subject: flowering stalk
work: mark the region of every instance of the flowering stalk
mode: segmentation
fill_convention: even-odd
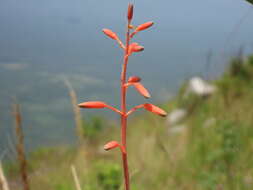
[[[114,111],[120,115],[121,119],[121,143],[114,141],[107,143],[104,147],[105,150],[110,150],[119,147],[122,155],[122,159],[124,174],[125,186],[125,190],[130,190],[129,173],[127,157],[128,156],[127,151],[127,143],[126,139],[127,129],[127,119],[129,115],[138,109],[143,108],[152,113],[162,116],[166,116],[166,112],[160,108],[152,104],[148,103],[142,104],[134,107],[127,112],[126,105],[126,95],[128,87],[133,86],[140,94],[146,98],[150,98],[150,95],[148,91],[140,82],[141,78],[137,76],[131,76],[126,82],[127,69],[129,57],[134,53],[140,52],[144,50],[144,47],[135,42],[130,43],[131,39],[139,32],[147,29],[153,25],[153,22],[147,22],[136,27],[134,27],[131,23],[133,16],[133,5],[129,3],[127,16],[126,37],[126,41],[124,45],[117,35],[117,34],[108,29],[103,29],[104,34],[110,38],[116,41],[124,51],[124,57],[121,74],[121,111],[103,102],[99,101],[94,101],[84,102],[78,105],[82,108],[90,108],[97,109],[108,108]]]

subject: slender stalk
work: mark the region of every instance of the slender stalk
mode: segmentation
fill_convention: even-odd
[[[20,107],[18,104],[14,104],[13,107],[13,113],[15,118],[15,122],[16,128],[15,128],[17,140],[16,149],[19,163],[20,167],[20,172],[23,185],[23,190],[30,190],[29,181],[27,171],[27,163],[25,155],[24,137],[23,133],[22,124],[22,119],[20,111]]]
[[[81,115],[79,107],[77,105],[77,96],[74,89],[73,88],[70,82],[66,79],[64,79],[65,84],[67,87],[69,91],[69,95],[71,100],[74,116],[76,128],[76,133],[78,137],[79,141],[80,144],[83,140],[84,134],[83,124]]]
[[[143,108],[144,105],[142,104],[134,107],[126,113],[127,118],[130,114],[131,114],[138,109]]]
[[[130,22],[129,19],[127,25],[126,39],[126,43],[124,59],[124,63],[122,67],[121,80],[121,113],[122,111],[121,120],[121,134],[122,146],[127,150],[126,137],[127,124],[126,105],[126,85],[125,87],[126,79],[126,75],[128,60],[128,52],[130,40],[130,32],[129,28]],[[125,186],[125,190],[129,190],[130,189],[129,184],[129,175],[128,166],[127,155],[127,151],[124,151],[126,152],[122,152],[122,159],[124,172]]]
[[[6,178],[4,174],[4,172],[2,166],[1,159],[0,161],[0,189],[5,190],[9,190],[9,186]]]
[[[71,165],[71,169],[75,184],[76,188],[76,190],[82,190],[81,187],[79,179],[77,173],[76,169],[74,165]]]
[[[130,190],[129,173],[127,157],[127,144],[126,140],[127,126],[127,117],[132,113],[138,109],[143,108],[152,113],[162,116],[166,116],[166,112],[160,108],[152,104],[148,103],[142,104],[134,107],[127,112],[126,107],[126,95],[127,89],[129,85],[133,85],[140,94],[146,98],[150,98],[150,94],[140,82],[141,78],[137,76],[130,76],[127,82],[126,81],[127,68],[129,56],[133,53],[144,51],[144,47],[135,42],[130,44],[130,41],[134,35],[141,31],[145,30],[149,28],[153,25],[153,22],[147,22],[136,27],[131,25],[131,21],[133,17],[133,4],[129,4],[128,8],[127,19],[128,19],[126,31],[126,41],[125,45],[121,42],[116,33],[115,33],[109,29],[103,29],[104,34],[108,37],[118,42],[121,48],[125,50],[124,57],[124,61],[122,65],[121,78],[121,110],[117,110],[116,108],[110,106],[103,102],[99,101],[92,101],[84,102],[78,105],[82,108],[88,108],[101,109],[106,107],[114,111],[119,114],[120,114],[121,118],[121,144],[116,141],[111,141],[104,146],[105,151],[119,147],[121,148],[122,160],[123,165],[125,190]],[[134,30],[130,35],[130,29]]]

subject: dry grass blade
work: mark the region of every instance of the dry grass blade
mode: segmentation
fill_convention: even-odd
[[[7,150],[4,150],[0,155],[0,161],[3,159],[7,152]]]
[[[15,129],[17,141],[16,144],[16,149],[19,163],[20,169],[21,179],[22,177],[23,189],[26,190],[30,190],[27,171],[27,162],[25,157],[24,138],[22,127],[22,119],[20,111],[20,107],[18,104],[14,104],[13,107],[13,113],[15,121]]]
[[[83,138],[84,131],[83,130],[82,123],[82,119],[79,107],[76,105],[78,105],[76,93],[75,92],[69,81],[66,79],[64,79],[64,82],[67,87],[69,91],[69,96],[70,96],[73,109],[73,111],[75,119],[76,128],[76,132],[79,139],[79,142],[82,142]]]
[[[2,166],[1,159],[0,161],[0,189],[5,190],[9,190],[9,188],[8,183],[4,174],[4,172]]]
[[[14,161],[15,160],[16,150],[14,142],[13,137],[10,136],[10,134],[7,134],[7,141],[8,153],[10,154],[6,155],[9,157],[7,158]]]
[[[74,165],[71,165],[71,169],[73,177],[75,182],[76,188],[76,190],[82,190],[81,187],[80,182],[77,175],[76,169]]]

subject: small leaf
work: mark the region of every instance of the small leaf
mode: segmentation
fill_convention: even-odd
[[[165,117],[167,114],[165,111],[158,107],[152,104],[147,103],[143,105],[144,108],[149,111],[161,116]]]
[[[148,91],[141,83],[137,82],[138,83],[133,83],[134,86],[138,92],[146,98],[150,98],[151,97],[149,92]]]
[[[113,149],[120,146],[118,142],[116,141],[112,141],[108,142],[105,146],[104,144],[104,150],[108,151],[109,150]]]
[[[116,35],[117,34],[108,29],[103,29],[102,32],[103,30],[104,34],[111,38],[115,40],[118,40],[118,36]]]
[[[142,81],[141,80],[141,78],[137,76],[131,76],[130,78],[129,76],[128,83],[134,83]]]
[[[128,7],[128,15],[127,16],[129,21],[132,20],[133,14],[133,4],[129,4]]]
[[[90,102],[85,102],[78,104],[79,107],[84,108],[90,108],[99,109],[104,108],[108,105],[103,102],[99,101],[88,101]]]
[[[142,24],[137,27],[135,31],[139,32],[140,31],[147,29],[153,25],[155,23],[151,22],[147,22],[143,24]]]

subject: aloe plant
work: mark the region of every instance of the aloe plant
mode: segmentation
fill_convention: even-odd
[[[143,51],[144,47],[135,42],[131,42],[135,35],[142,31],[143,31],[151,27],[155,23],[151,22],[147,22],[136,27],[132,25],[133,11],[133,4],[128,5],[127,19],[126,36],[126,40],[125,44],[121,41],[117,34],[112,31],[108,29],[103,29],[104,34],[110,38],[116,41],[119,45],[119,47],[123,49],[124,53],[121,75],[120,81],[121,83],[121,108],[120,110],[101,101],[91,101],[80,103],[78,106],[82,108],[87,108],[100,109],[107,108],[112,110],[121,116],[121,142],[113,141],[107,143],[104,147],[105,150],[111,150],[109,149],[119,148],[121,152],[123,165],[124,176],[125,186],[125,190],[130,190],[129,176],[127,156],[128,156],[127,151],[127,137],[126,139],[127,122],[128,116],[137,110],[143,108],[152,113],[162,116],[166,116],[168,114],[164,110],[150,103],[146,103],[138,105],[127,111],[126,106],[126,97],[127,91],[130,86],[133,86],[140,94],[146,98],[150,98],[150,94],[147,89],[143,86],[141,82],[141,78],[137,76],[130,76],[127,81],[127,69],[129,57],[135,53]]]

